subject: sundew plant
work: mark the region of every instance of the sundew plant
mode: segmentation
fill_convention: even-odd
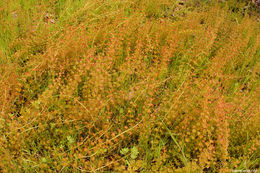
[[[177,172],[184,173],[248,171],[257,172],[260,164],[260,84],[260,22],[260,1],[247,0],[75,0],[0,0],[0,173],[60,172]]]

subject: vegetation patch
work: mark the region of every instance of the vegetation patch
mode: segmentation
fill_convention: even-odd
[[[37,0],[1,0],[0,5],[0,157],[0,172],[208,172],[257,171],[259,167],[259,141],[260,137],[259,118],[260,54],[259,1],[243,0],[210,1],[206,0],[125,0]]]

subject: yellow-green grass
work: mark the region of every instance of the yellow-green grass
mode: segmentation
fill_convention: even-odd
[[[184,4],[173,0],[43,0],[2,0],[0,6],[0,172],[160,172],[230,172],[234,170],[257,170],[259,166],[259,72],[260,43],[256,7],[248,1],[239,2],[235,1],[217,2],[193,0],[187,0]],[[244,9],[245,4],[250,8]]]

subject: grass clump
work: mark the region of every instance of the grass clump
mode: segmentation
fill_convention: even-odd
[[[259,166],[259,59],[260,55],[259,42],[259,24],[255,7],[250,2],[230,0],[226,2],[192,1],[151,0],[147,1],[89,0],[26,1],[21,0],[0,1],[0,147],[0,172],[135,172],[226,172],[237,169],[256,170]],[[250,12],[243,10],[244,5],[251,5]]]

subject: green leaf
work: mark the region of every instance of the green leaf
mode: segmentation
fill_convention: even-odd
[[[47,163],[47,159],[44,157],[43,156],[41,160],[43,163]]]
[[[138,155],[139,151],[138,153],[138,149],[135,145],[132,149],[131,147],[131,157],[132,159],[136,159]]]
[[[128,153],[129,151],[129,149],[128,148],[124,148],[119,152],[123,155],[124,155]]]
[[[36,109],[40,109],[40,103],[41,105],[40,100],[39,102],[38,100],[34,102],[34,105]]]
[[[124,111],[124,109],[122,108],[120,108],[119,112],[121,115]]]
[[[71,136],[67,136],[67,139],[70,145],[71,144],[75,142],[75,141]]]

